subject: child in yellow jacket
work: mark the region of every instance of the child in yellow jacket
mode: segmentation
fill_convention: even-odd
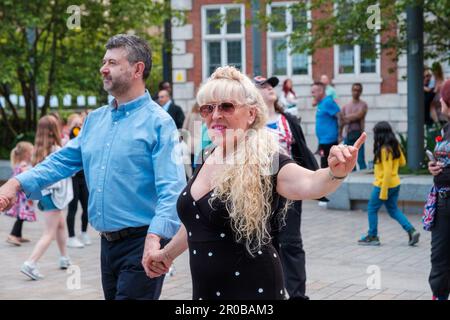
[[[398,222],[408,234],[409,238],[408,244],[412,246],[416,244],[419,240],[420,235],[411,224],[398,207],[397,202],[400,190],[400,178],[398,174],[399,167],[405,166],[406,161],[403,153],[392,129],[388,122],[383,121],[376,124],[374,128],[374,173],[375,177],[374,186],[368,205],[368,211],[369,229],[368,234],[362,237],[358,242],[361,245],[380,245],[377,228],[378,222],[378,212],[382,205],[384,204],[390,216]]]

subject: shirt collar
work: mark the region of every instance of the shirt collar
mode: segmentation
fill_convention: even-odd
[[[318,102],[318,104],[322,104],[327,100],[333,99],[330,97],[332,96],[326,95],[323,99]]]
[[[165,111],[169,111],[168,110],[172,102],[170,99],[167,103],[162,106],[162,107]]]
[[[115,98],[109,103],[109,107],[112,112],[115,111],[119,113],[128,113],[133,111],[146,103],[151,102],[152,100],[148,91],[149,90],[145,90],[145,93],[135,99],[128,102],[122,104],[117,107],[118,108],[115,107],[117,103]]]

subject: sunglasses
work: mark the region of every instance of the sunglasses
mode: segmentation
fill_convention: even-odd
[[[217,107],[219,111],[226,115],[231,115],[235,112],[236,106],[236,105],[230,102],[223,102],[219,104],[207,104],[200,106],[199,110],[200,112],[201,117],[205,118],[212,114],[214,111],[216,107]]]

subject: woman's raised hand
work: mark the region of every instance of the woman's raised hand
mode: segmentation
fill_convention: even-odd
[[[329,167],[333,176],[338,177],[344,177],[348,175],[354,168],[357,162],[358,152],[360,148],[365,142],[367,135],[364,131],[359,138],[353,146],[349,146],[342,144],[334,146],[331,148],[328,160]]]

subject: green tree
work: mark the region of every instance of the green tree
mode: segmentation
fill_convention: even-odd
[[[162,26],[165,19],[176,16],[183,22],[183,13],[172,11],[167,1],[117,0],[104,1],[56,0],[0,0],[0,95],[5,96],[6,106],[0,111],[4,125],[13,136],[20,132],[34,130],[39,116],[47,114],[52,94],[61,97],[66,94],[74,96],[79,94],[99,96],[104,103],[107,96],[102,88],[99,70],[105,50],[104,46],[108,38],[115,34],[132,32],[148,40],[153,50],[155,67],[148,84],[161,77],[157,72],[161,70]],[[24,122],[19,119],[22,112],[11,100],[12,93],[23,95],[25,101]],[[37,93],[45,97],[44,104],[39,112]]]
[[[386,49],[391,54],[393,59],[406,52],[407,47],[406,34],[406,8],[411,5],[423,5],[425,19],[424,26],[424,45],[425,57],[445,61],[450,60],[450,43],[449,39],[450,29],[450,0],[336,0],[303,0],[294,2],[289,8],[295,20],[296,27],[291,35],[289,44],[294,52],[303,52],[311,54],[317,49],[330,47],[334,45],[373,43],[376,35],[380,37],[380,49]],[[270,26],[276,26],[284,23],[283,19],[276,15],[269,16],[265,14],[265,5],[273,4],[271,0],[266,0],[262,6],[258,21],[252,23],[258,23],[260,27],[266,29]],[[372,20],[376,15],[377,7],[380,13],[379,25],[376,27],[376,20]],[[381,53],[375,50],[371,53],[375,56]],[[245,0],[245,4],[249,5],[252,0]],[[303,14],[308,11],[315,13],[311,15]]]

